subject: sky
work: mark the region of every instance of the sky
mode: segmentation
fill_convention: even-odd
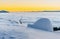
[[[38,11],[51,10],[60,10],[60,0],[0,0],[0,10],[7,10],[11,12],[26,11]]]

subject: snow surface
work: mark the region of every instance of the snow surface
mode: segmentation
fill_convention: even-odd
[[[4,39],[5,38],[5,39],[60,39],[60,32],[58,31],[57,32],[48,32],[48,31],[44,31],[44,30],[38,30],[39,29],[29,28],[29,27],[27,27],[27,24],[32,24],[37,21],[38,19],[40,19],[40,18],[47,18],[51,20],[53,26],[52,27],[60,27],[60,12],[19,12],[19,13],[0,13],[0,20],[1,20],[0,22],[0,39]],[[23,24],[20,24],[19,21],[21,19],[21,21]],[[3,20],[1,20],[3,18]],[[2,21],[2,22],[1,22]],[[15,26],[16,25],[16,26]]]
[[[60,39],[60,33],[56,32],[50,32],[42,30],[35,29],[31,28],[27,28],[27,34],[28,32],[29,39]]]
[[[25,31],[25,24],[24,26],[20,24],[19,23],[17,19],[16,21],[17,18],[14,19],[14,18],[11,13],[11,15],[9,14],[10,15],[5,14],[1,13],[3,14],[0,14],[1,15],[0,20],[0,39],[27,39],[28,36],[27,35]],[[11,18],[11,16],[12,16],[12,17]],[[12,20],[12,18],[13,18],[13,19]]]

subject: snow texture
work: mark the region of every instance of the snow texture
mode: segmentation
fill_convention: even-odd
[[[27,27],[28,24],[32,24],[32,25],[35,24],[35,21],[37,24],[38,25],[37,20],[41,19],[41,18],[48,18],[50,21],[52,25],[51,27],[53,28],[53,27],[60,27],[60,12],[18,12],[18,13],[0,13],[0,39],[60,39],[60,32],[59,31],[57,31],[56,32],[54,31],[54,32],[49,32],[50,31],[40,30],[41,29],[31,28],[31,27]],[[39,25],[38,27],[40,27]],[[50,29],[48,28],[50,30]],[[49,26],[48,26],[49,27]],[[46,28],[46,27],[45,28]]]

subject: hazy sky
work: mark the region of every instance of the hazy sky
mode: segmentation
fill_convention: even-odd
[[[37,10],[60,10],[60,0],[0,0],[0,9],[3,10],[16,11],[28,11],[26,10],[30,11],[34,10],[32,11]]]

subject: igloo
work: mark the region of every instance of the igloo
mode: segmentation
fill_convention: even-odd
[[[51,21],[47,18],[42,18],[38,20],[33,24],[34,25],[28,24],[28,27],[35,28],[35,29],[39,29],[47,31],[53,31],[53,29]]]

